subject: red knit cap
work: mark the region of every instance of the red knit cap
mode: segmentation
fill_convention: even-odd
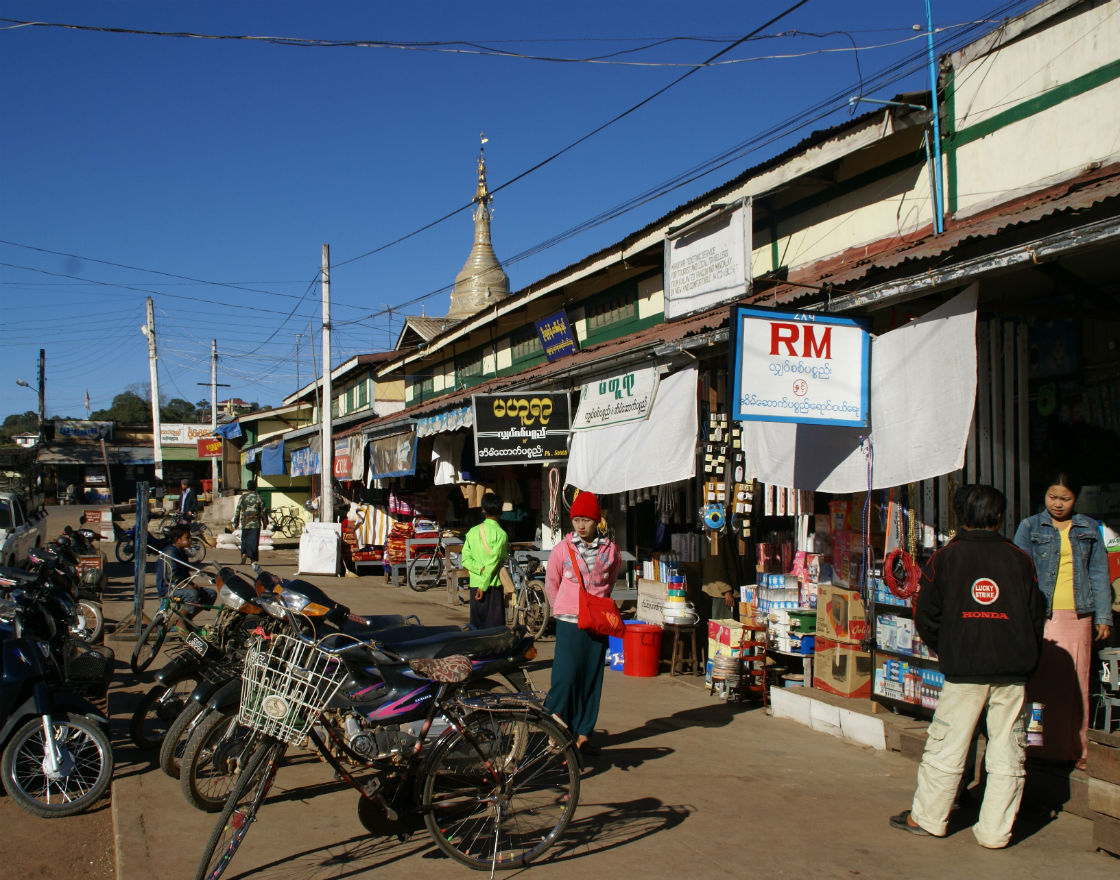
[[[591,519],[597,522],[601,519],[601,513],[598,501],[596,497],[593,493],[584,491],[580,493],[572,503],[569,514],[571,518],[584,517]]]

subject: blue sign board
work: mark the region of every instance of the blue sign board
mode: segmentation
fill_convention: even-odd
[[[547,360],[552,361],[578,352],[579,348],[578,343],[568,321],[565,313],[561,311],[536,322],[536,328]]]

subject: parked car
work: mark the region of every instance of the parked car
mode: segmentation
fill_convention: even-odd
[[[0,492],[0,564],[15,567],[23,562],[30,550],[40,546],[42,542],[42,520],[29,518],[22,496],[9,492]]]

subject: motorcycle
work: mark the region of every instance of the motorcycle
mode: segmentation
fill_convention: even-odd
[[[205,559],[207,546],[213,546],[213,541],[204,522],[185,521],[165,523],[161,528],[162,537],[158,537],[147,531],[146,552],[150,556],[165,550],[171,544],[167,533],[178,524],[186,525],[191,531],[191,543],[185,557],[189,563],[198,564]],[[127,529],[116,526],[117,539],[114,546],[114,555],[119,562],[130,565],[135,557],[137,539],[135,523]]]
[[[50,580],[60,592],[64,592],[68,597],[72,618],[68,625],[71,636],[90,645],[100,638],[104,625],[103,610],[97,594],[83,582],[83,577],[79,570],[77,558],[67,545],[52,542],[44,547],[31,549],[28,554],[28,566],[43,580]]]
[[[63,662],[60,676],[56,655],[58,631],[40,602],[37,576],[12,569],[0,569],[0,583],[8,588],[0,601],[0,653],[3,659],[0,686],[0,780],[14,803],[30,814],[44,818],[64,817],[83,811],[100,799],[110,785],[114,764],[107,718],[72,686],[69,674],[83,668],[88,674],[92,665]],[[106,686],[112,659],[110,651],[108,657],[100,653],[102,683]]]

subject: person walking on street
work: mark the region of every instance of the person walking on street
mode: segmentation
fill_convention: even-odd
[[[927,736],[911,809],[890,818],[890,826],[919,835],[945,836],[950,811],[956,798],[973,733],[982,713],[987,710],[986,785],[979,818],[972,830],[979,845],[996,850],[1007,846],[1023,792],[1025,753],[1024,703],[1026,682],[1039,661],[1046,603],[1037,585],[1030,557],[999,534],[1007,502],[1000,491],[985,485],[969,485],[959,489],[954,501],[961,530],[923,567],[915,611],[915,625],[922,639],[937,654],[945,681]]]
[[[617,544],[597,532],[602,515],[596,495],[582,491],[571,504],[570,515],[574,531],[554,547],[549,557],[544,589],[556,621],[556,638],[550,690],[544,704],[548,710],[560,716],[576,737],[576,746],[586,755],[598,755],[600,750],[590,742],[598,716],[608,638],[579,628],[578,621],[580,590],[585,589],[592,595],[610,597],[622,561]]]
[[[233,526],[241,528],[241,564],[252,563],[255,567],[258,562],[259,539],[264,515],[264,502],[257,490],[257,481],[252,479],[247,482],[247,491],[240,497],[233,519]]]
[[[1021,521],[1015,534],[1014,543],[1031,556],[1047,608],[1042,655],[1037,672],[1028,685],[1030,699],[1043,703],[1044,744],[1030,753],[1046,760],[1074,762],[1079,769],[1084,769],[1087,756],[1091,668],[1094,663],[1093,638],[1107,645],[1112,631],[1112,595],[1105,544],[1099,522],[1074,511],[1080,485],[1066,473],[1057,473],[1046,483],[1045,510]]]
[[[485,517],[483,521],[468,532],[464,540],[461,564],[469,573],[471,591],[469,605],[469,626],[474,629],[484,629],[505,626],[505,602],[499,571],[506,561],[508,538],[499,521],[502,510],[502,499],[494,493],[487,493],[482,497],[481,506]]]
[[[183,479],[180,484],[181,488],[178,511],[179,518],[184,521],[189,521],[193,520],[197,512],[198,503],[196,494],[188,479]]]

